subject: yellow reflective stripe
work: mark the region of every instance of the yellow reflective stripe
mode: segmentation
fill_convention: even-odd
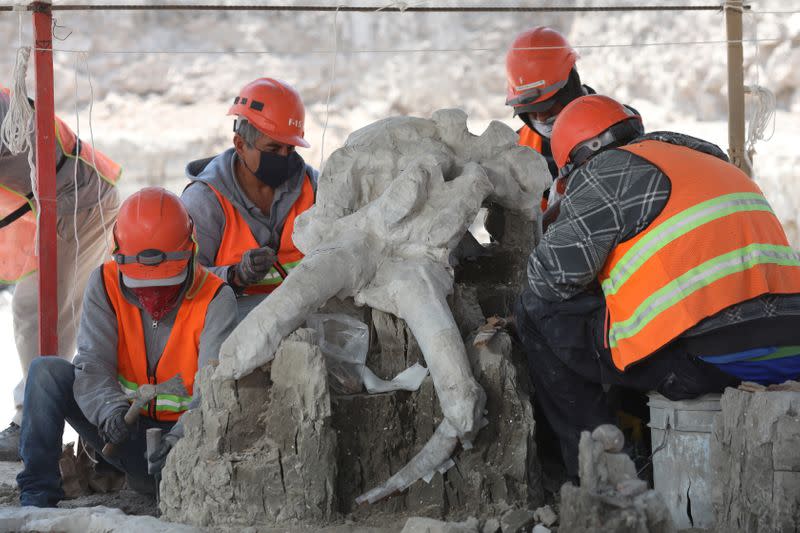
[[[769,264],[781,266],[800,267],[800,257],[791,247],[767,244],[752,244],[714,258],[687,272],[655,292],[640,304],[631,317],[623,321],[612,323],[609,330],[609,344],[613,348],[621,341],[637,334],[662,313],[690,295],[724,277],[742,272],[758,265]]]
[[[27,196],[5,185],[0,184],[0,188],[10,193],[20,197],[21,200],[29,204],[31,209],[34,214],[36,213],[36,206],[32,199],[27,198]]]
[[[280,284],[283,280],[278,271],[273,266],[265,277],[254,285],[275,285]],[[289,274],[291,270],[295,268],[300,264],[301,260],[299,260],[294,262],[283,264],[282,265],[285,271]]]
[[[158,394],[155,399],[155,407],[156,411],[170,411],[177,412],[187,410],[189,405],[192,400],[192,396],[182,396],[166,394]],[[134,382],[126,380],[122,375],[118,375],[117,378],[122,388],[130,395],[134,394],[140,386]],[[143,412],[147,412],[146,408],[143,407]]]
[[[735,193],[718,197],[701,203],[675,214],[658,226],[643,235],[641,239],[627,251],[610,272],[608,278],[602,282],[602,288],[606,297],[615,294],[641,266],[667,245],[693,230],[718,219],[741,212],[756,211],[772,211],[766,199],[759,193]]]
[[[186,397],[164,394],[162,395],[158,395],[155,400],[155,411],[167,411],[178,412],[187,410],[192,399],[191,397]]]
[[[79,150],[77,155],[73,155],[65,149],[61,140],[59,132],[58,121],[55,121],[56,140],[64,156],[70,159],[77,159],[79,160],[94,170],[101,178],[112,186],[116,186],[116,182],[110,178],[102,174],[92,161],[88,161],[80,156],[80,150]],[[116,178],[118,182],[122,175],[122,169],[120,166],[120,170]],[[76,146],[80,148],[79,139],[76,134]],[[91,149],[95,150],[94,145]]]
[[[139,385],[134,382],[129,381],[124,378],[121,374],[118,374],[117,378],[122,388],[128,391],[134,392],[138,390]]]

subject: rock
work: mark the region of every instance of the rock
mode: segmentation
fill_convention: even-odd
[[[201,409],[184,414],[185,437],[179,441],[168,457],[161,487],[161,510],[166,519],[198,525],[249,525],[261,523],[273,524],[291,521],[325,521],[336,514],[336,437],[331,425],[331,410],[325,363],[310,330],[298,330],[281,344],[271,367],[271,376],[259,370],[237,382],[211,380],[212,368],[199,372],[198,384],[201,395]]]
[[[479,533],[478,522],[476,518],[471,518],[464,522],[457,523],[453,522],[444,522],[430,518],[418,517],[413,517],[408,519],[401,533]]]
[[[548,504],[544,506],[539,508],[534,512],[534,519],[538,522],[543,524],[548,527],[554,525],[558,520],[558,516],[552,509]]]
[[[537,524],[532,530],[531,533],[549,533],[552,531],[548,528],[541,524]]]
[[[609,441],[609,431],[599,433],[602,440],[595,440],[589,432],[583,432],[579,444],[579,474],[582,487],[590,491],[596,491],[601,490],[605,487],[613,487],[626,480],[637,479],[635,466],[632,460],[624,453],[610,453],[605,451],[606,446],[616,447],[613,436]]]
[[[760,390],[753,392],[728,388],[721,398],[721,411],[715,419],[710,449],[710,462],[712,474],[712,500],[717,520],[717,529],[742,532],[771,531],[795,531],[800,521],[800,392]]]
[[[632,500],[599,495],[567,483],[561,487],[561,513],[559,530],[572,533],[592,533],[600,531],[607,531],[617,533],[674,533],[675,529],[668,511],[663,501],[657,493],[649,491]]]
[[[535,513],[528,509],[516,509],[504,514],[501,519],[501,527],[502,533],[513,533],[522,532],[535,523]]]
[[[368,487],[397,470],[428,441],[442,417],[432,380],[426,379],[418,391],[371,395],[365,394],[329,396],[324,387],[324,366],[317,364],[318,351],[308,330],[300,330],[283,343],[268,375],[261,370],[235,383],[210,380],[207,372],[200,372],[201,409],[184,414],[186,435],[170,455],[163,475],[161,507],[166,518],[204,526],[265,525],[295,521],[314,525],[343,513],[360,521],[375,514],[412,513],[459,520],[476,513],[491,517],[511,505],[525,507],[542,502],[541,468],[536,457],[534,416],[527,392],[526,374],[520,379],[513,361],[512,344],[506,332],[499,332],[485,347],[467,349],[474,376],[487,393],[488,426],[481,431],[470,450],[462,450],[453,457],[455,467],[434,474],[429,483],[418,481],[401,494],[369,506],[355,506],[355,498]],[[413,363],[419,351],[403,321],[373,310],[369,323],[378,315],[382,326],[375,328],[376,344],[387,349],[387,354],[370,354],[370,362],[390,357]],[[385,361],[377,366],[387,372],[397,370]]]
[[[76,509],[36,508],[32,507],[14,508],[4,508],[0,514],[0,531],[57,531],[65,533],[125,533],[133,531],[145,531],[149,533],[202,533],[201,529],[187,525],[161,521],[151,516],[131,516],[124,514],[121,510],[100,506]]]
[[[484,524],[481,530],[481,533],[497,533],[501,531],[501,525],[499,519],[495,518],[489,518]]]
[[[559,529],[573,533],[587,533],[597,531],[612,531],[616,533],[671,533],[675,531],[671,516],[661,496],[654,491],[647,491],[646,483],[638,479],[633,461],[625,454],[608,452],[607,448],[616,450],[618,442],[613,426],[601,427],[592,432],[582,432],[579,444],[579,470],[581,486],[577,487],[569,483],[562,485],[560,508],[561,512]]]
[[[442,417],[432,380],[426,379],[419,391],[374,395],[338,395],[333,397],[333,424],[337,431],[338,449],[338,470],[337,489],[341,513],[351,513],[360,520],[375,512],[388,513],[409,512],[431,516],[463,518],[471,513],[490,516],[511,505],[524,507],[540,503],[543,496],[540,482],[541,468],[536,457],[534,416],[528,395],[527,375],[520,376],[514,364],[510,336],[501,331],[485,347],[475,348],[468,341],[468,355],[475,378],[486,392],[488,426],[482,429],[470,450],[462,450],[452,457],[456,466],[443,473],[435,473],[429,483],[421,481],[410,486],[406,492],[368,506],[355,506],[355,496],[407,462],[431,437]],[[372,310],[372,322],[381,325],[375,328],[376,345],[389,349],[387,353],[371,353],[367,362],[385,370],[391,365],[380,361],[388,356],[411,364],[417,360],[418,348],[404,322],[389,315]]]
[[[624,436],[621,430],[616,426],[609,424],[604,424],[594,429],[594,430],[591,434],[592,439],[603,444],[604,451],[613,453],[617,453],[622,451],[624,444]]]
[[[772,384],[767,387],[767,391],[781,391],[800,392],[800,382],[791,380],[790,380],[780,384]]]
[[[616,489],[617,492],[624,496],[634,497],[647,491],[648,486],[646,481],[638,479],[627,479],[617,484]]]

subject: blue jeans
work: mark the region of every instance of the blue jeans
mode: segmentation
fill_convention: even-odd
[[[58,462],[62,451],[62,440],[65,421],[69,423],[86,443],[95,450],[100,451],[104,444],[96,426],[89,422],[75,401],[73,393],[74,365],[57,357],[41,357],[34,360],[31,364],[25,389],[23,419],[21,427],[20,452],[25,468],[16,478],[21,492],[20,501],[23,506],[51,507],[56,505],[64,496]],[[142,417],[136,429],[127,441],[117,446],[113,457],[103,456],[105,460],[128,475],[130,485],[156,490],[154,477],[147,474],[145,435],[146,429],[156,427],[169,431],[173,425]]]

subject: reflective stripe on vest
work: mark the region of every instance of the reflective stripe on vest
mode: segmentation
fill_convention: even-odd
[[[658,141],[646,141],[620,148],[651,162],[669,178],[672,187],[670,197],[662,211],[644,231],[613,248],[598,277],[606,299],[608,314],[607,336],[615,366],[621,370],[653,353],[704,319],[734,305],[767,293],[777,294],[800,293],[800,257],[789,245],[782,227],[757,185],[737,168],[715,157],[684,147]]]
[[[115,162],[98,150],[96,150],[89,144],[78,139],[76,135],[61,119],[56,116],[55,123],[56,139],[65,157],[72,159],[76,158],[89,167],[94,169],[100,177],[115,186],[121,175],[121,167]]]
[[[260,247],[247,223],[236,207],[223,195],[216,188],[205,182],[216,195],[225,216],[225,229],[215,259],[215,266],[224,266],[237,264],[247,250]],[[310,178],[305,175],[301,191],[289,212],[283,226],[277,257],[278,262],[287,273],[297,266],[304,256],[294,245],[292,238],[296,217],[314,204],[315,195]],[[283,277],[274,266],[259,283],[246,288],[245,294],[259,294],[270,293],[281,284]]]
[[[199,342],[204,326],[208,307],[223,282],[195,262],[195,273],[192,285],[187,291],[181,303],[164,350],[156,366],[154,377],[149,372],[142,320],[139,308],[127,301],[120,288],[118,268],[116,262],[110,261],[103,265],[102,270],[106,293],[117,318],[118,344],[117,348],[118,380],[123,390],[131,397],[142,384],[163,383],[179,373],[185,384],[187,395],[160,394],[142,411],[143,415],[162,421],[176,421],[188,407],[192,398],[194,378],[198,368]]]

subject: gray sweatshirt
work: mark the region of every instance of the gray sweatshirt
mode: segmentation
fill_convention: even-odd
[[[57,214],[61,216],[74,214],[76,203],[78,211],[88,209],[98,204],[98,194],[101,204],[111,206],[117,203],[117,196],[113,185],[98,176],[93,167],[83,163],[74,158],[66,158],[65,162],[56,176]],[[13,156],[5,144],[0,144],[0,183],[23,195],[31,193],[30,170],[27,151]],[[0,93],[0,123],[8,113],[10,98],[6,93]],[[56,143],[56,163],[61,160],[63,153],[58,143]],[[35,138],[32,143],[35,147]]]
[[[117,409],[129,405],[117,379],[117,351],[118,339],[117,318],[105,290],[101,267],[97,267],[90,276],[84,296],[83,308],[77,342],[77,354],[74,359],[75,377],[73,392],[77,403],[89,421],[99,427],[108,416]],[[220,346],[236,325],[236,300],[232,289],[224,284],[208,306],[205,324],[200,339],[198,359],[198,369],[204,366],[214,359],[218,359]],[[146,311],[142,309],[134,295],[123,286],[123,294],[129,302],[140,309],[149,370],[154,369],[162,354],[170,335],[178,311],[179,305],[159,322],[155,322]],[[171,432],[178,437],[182,436],[183,428],[179,421]],[[199,394],[196,390],[189,408],[195,408],[199,403]]]
[[[292,177],[276,189],[269,214],[265,215],[244,192],[235,176],[236,151],[231,148],[216,156],[191,162],[187,165],[186,174],[191,183],[183,191],[181,199],[194,221],[199,246],[198,261],[224,280],[228,280],[229,265],[216,266],[215,261],[225,228],[225,215],[215,193],[205,184],[210,184],[231,202],[243,217],[259,245],[278,249],[285,221],[291,209],[301,192],[304,177],[307,173],[316,191],[318,172],[307,164],[304,171]],[[268,295],[263,294],[238,296],[238,319],[242,319]]]
[[[222,238],[225,227],[225,216],[218,199],[206,183],[211,185],[231,202],[243,217],[260,246],[268,246],[277,250],[288,213],[299,196],[302,188],[304,175],[308,174],[316,191],[318,172],[307,164],[303,173],[294,176],[276,189],[270,212],[266,215],[250,200],[240,186],[235,176],[235,162],[237,157],[235,149],[231,148],[216,156],[191,162],[186,166],[186,176],[191,182],[182,193],[181,199],[192,217],[196,230],[199,247],[198,261],[226,281],[229,266],[215,266],[215,260]]]

